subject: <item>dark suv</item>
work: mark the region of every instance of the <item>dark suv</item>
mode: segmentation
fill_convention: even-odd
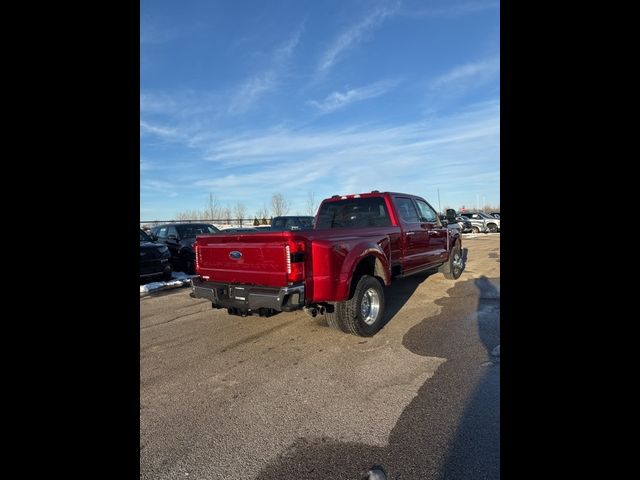
[[[308,230],[313,228],[314,216],[280,216],[272,218],[270,231],[300,230]]]
[[[195,274],[195,254],[193,248],[193,244],[197,235],[204,235],[217,233],[221,230],[210,224],[200,223],[176,223],[156,226],[151,229],[152,238],[158,242],[166,245],[169,249],[171,256],[171,263],[175,271],[182,271],[188,274]]]
[[[139,270],[140,280],[155,277],[161,277],[165,280],[171,279],[172,275],[172,268],[170,264],[170,253],[167,246],[153,242],[151,237],[142,230],[140,230],[140,263]]]

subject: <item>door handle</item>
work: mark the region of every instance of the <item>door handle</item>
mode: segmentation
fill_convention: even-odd
[[[406,236],[414,235],[416,233],[414,232],[406,232]]]

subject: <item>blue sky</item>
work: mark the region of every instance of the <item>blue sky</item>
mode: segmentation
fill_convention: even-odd
[[[304,212],[309,191],[319,200],[328,196],[378,190],[400,191],[424,196],[437,208],[437,188],[443,205],[475,207],[477,199],[493,205],[499,204],[499,39],[499,3],[490,0],[412,1],[341,0],[337,1],[145,1],[141,1],[140,50],[140,156],[141,220],[172,219],[179,211],[204,209],[211,191],[223,206],[243,202],[250,216],[270,202],[272,194],[280,191],[292,205],[291,214]]]

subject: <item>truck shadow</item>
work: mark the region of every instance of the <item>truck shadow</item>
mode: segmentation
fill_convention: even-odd
[[[384,293],[386,302],[385,309],[385,314],[383,320],[383,328],[389,323],[408,301],[415,292],[418,287],[431,276],[440,273],[435,270],[409,276],[404,279],[396,280],[388,287],[384,287]],[[463,262],[466,267],[468,249],[464,247],[462,251]]]
[[[499,426],[499,359],[490,354],[499,343],[499,293],[495,286],[499,279],[481,278],[458,282],[448,291],[449,295],[435,302],[443,308],[438,315],[426,318],[406,332],[402,345],[417,355],[439,357],[447,359],[420,388],[414,398],[401,414],[390,434],[387,446],[381,447],[353,442],[343,442],[325,437],[299,438],[278,458],[266,466],[256,478],[263,480],[287,478],[314,479],[360,479],[373,464],[380,464],[386,470],[389,480],[410,479],[500,479]],[[426,276],[400,288],[406,294],[413,291]],[[342,410],[336,405],[336,416],[358,414]]]
[[[397,314],[408,301],[415,292],[419,286],[431,276],[438,272],[426,272],[413,275],[406,278],[392,281],[391,285],[384,288],[384,297],[386,302],[382,328],[388,324]]]

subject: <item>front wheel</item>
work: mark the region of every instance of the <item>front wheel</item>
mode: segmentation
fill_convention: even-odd
[[[458,242],[457,241],[450,253],[449,260],[439,268],[447,279],[454,280],[458,279],[461,275],[464,268],[464,262],[463,258],[462,251]]]
[[[489,231],[489,232],[493,233],[497,233],[498,229],[497,225],[492,223],[488,225]]]
[[[359,336],[367,337],[375,335],[382,327],[385,305],[384,293],[380,281],[370,275],[363,275],[358,281],[353,295],[349,300],[335,303],[332,312],[327,311],[326,316],[327,322],[331,327]]]
[[[473,226],[472,229],[472,233],[477,234],[480,232],[479,228],[477,226]]]

